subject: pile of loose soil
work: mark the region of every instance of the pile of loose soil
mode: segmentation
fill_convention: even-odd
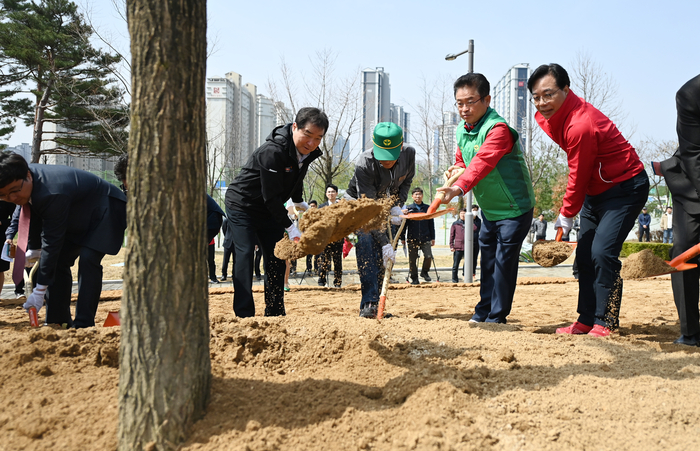
[[[358,317],[360,296],[356,286],[339,289],[294,286],[285,296],[287,317],[238,319],[232,314],[231,293],[212,289],[209,300],[212,371],[211,401],[203,418],[192,427],[182,451],[254,450],[309,451],[334,449],[371,450],[579,450],[700,449],[700,405],[697,401],[697,386],[700,375],[700,349],[671,344],[680,332],[668,277],[625,281],[619,335],[606,338],[555,335],[553,331],[574,321],[579,283],[571,278],[519,279],[512,312],[505,325],[468,322],[479,297],[479,284],[391,285],[386,310],[396,316],[379,322]],[[116,450],[120,329],[98,327],[82,330],[29,329],[26,313],[17,305],[0,303],[0,450]],[[100,302],[96,321],[101,325],[109,311],[120,309],[120,301]],[[262,287],[255,287],[253,292],[259,316],[264,304]]]
[[[665,274],[677,271],[674,267],[670,266],[667,262],[653,254],[650,249],[645,249],[637,253],[632,254],[624,260],[620,274],[623,279],[639,279],[656,275]]]
[[[356,200],[342,200],[332,205],[319,209],[311,209],[304,213],[299,222],[299,226],[302,236],[299,242],[295,243],[288,239],[279,240],[275,248],[275,256],[283,260],[297,259],[309,255],[316,255],[322,252],[329,243],[340,240],[359,229],[372,230],[385,227],[387,217],[393,203],[392,199],[375,200],[363,198]]]
[[[566,242],[547,240],[538,240],[533,245],[532,252],[533,258],[540,266],[547,267],[555,266],[563,262],[573,253],[574,246]]]

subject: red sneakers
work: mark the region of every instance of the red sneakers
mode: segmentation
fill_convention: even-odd
[[[573,324],[567,327],[561,328],[556,329],[556,334],[571,334],[575,335],[584,334],[588,334],[595,327],[588,326],[577,321],[576,320]]]
[[[588,333],[589,336],[601,337],[605,337],[609,336],[612,332],[609,328],[599,325],[595,324],[593,327]]]

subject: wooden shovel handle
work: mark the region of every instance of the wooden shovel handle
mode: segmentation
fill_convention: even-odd
[[[458,168],[458,170],[450,177],[447,171],[443,173],[444,179],[445,177],[445,182],[442,188],[448,188],[452,186],[459,178],[465,171],[465,168]],[[439,191],[436,195],[435,198],[429,207],[427,213],[431,214],[436,212],[445,196],[444,192]]]
[[[558,226],[555,240],[556,241],[560,242],[562,241],[563,233],[563,228],[559,227]]]

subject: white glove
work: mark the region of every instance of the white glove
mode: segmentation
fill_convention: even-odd
[[[46,292],[47,286],[45,285],[37,284],[32,292],[27,298],[26,302],[22,306],[27,310],[32,307],[35,307],[38,313],[44,305],[44,299]]]
[[[298,210],[303,211],[307,211],[309,208],[309,204],[306,202],[293,202],[294,207]]]
[[[560,228],[564,229],[562,231],[564,236],[568,235],[573,226],[574,218],[570,218],[564,217],[561,213],[557,219],[555,225],[554,224],[555,229]]]
[[[392,264],[395,263],[395,258],[396,254],[391,244],[387,244],[382,247],[382,249],[383,263],[385,268],[387,268],[389,263],[390,260]]]
[[[290,239],[290,240],[294,241],[298,241],[301,237],[301,233],[297,226],[293,223],[291,226],[285,229],[287,232]]]
[[[392,225],[400,225],[402,222],[402,218],[399,216],[403,214],[403,213],[400,207],[396,206],[395,206],[391,208],[390,213],[390,220]]]
[[[41,254],[41,249],[30,249],[25,252],[25,266],[28,267],[32,267],[37,260],[38,260]]]

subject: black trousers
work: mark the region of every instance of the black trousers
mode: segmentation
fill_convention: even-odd
[[[334,242],[327,245],[322,254],[319,255],[319,265],[318,269],[319,273],[319,283],[325,284],[327,274],[330,270],[331,262],[333,263],[334,273],[334,285],[337,287],[341,286],[342,282],[342,258],[343,244],[344,240],[341,240]]]
[[[96,326],[94,321],[102,288],[103,269],[101,262],[106,254],[65,241],[57,262],[54,281],[48,286],[46,298],[47,311],[46,322],[50,324],[61,324],[66,323],[71,327],[81,328]],[[72,320],[70,309],[72,286],[72,279],[71,268],[78,256],[80,257],[78,273],[78,298],[76,306],[75,321]]]
[[[215,244],[208,244],[208,259],[209,277],[211,281],[216,280],[216,275],[215,252]]]
[[[265,218],[254,217],[243,211],[226,209],[229,220],[229,227],[233,227],[233,231],[236,258],[233,273],[234,294],[233,301],[233,308],[237,317],[251,317],[255,315],[255,307],[252,292],[252,286],[254,251],[256,238],[262,251],[265,275],[264,284],[265,316],[285,316],[284,297],[284,277],[286,266],[285,262],[274,256],[274,248],[276,243],[284,237],[284,228],[269,217]]]
[[[458,273],[460,268],[460,264],[464,256],[464,250],[455,250],[453,254],[452,280],[452,282],[458,282],[459,278],[458,277]]]
[[[643,242],[643,237],[646,236],[646,242],[650,242],[650,229],[647,225],[647,229],[640,226],[638,236],[639,234],[639,242]]]
[[[233,251],[233,249],[224,247],[223,253],[222,270],[222,275],[223,277],[227,277],[229,262],[232,258],[233,257],[232,267],[236,266],[235,265],[235,254]]]
[[[682,335],[694,335],[700,333],[700,315],[699,311],[700,289],[700,269],[696,268],[680,272],[672,273],[671,278],[674,301],[678,312]],[[674,202],[673,223],[674,237],[671,258],[676,257],[693,246],[700,242],[700,216],[691,215],[687,213],[679,202]],[[696,257],[688,261],[688,263],[700,263],[700,258]]]
[[[596,324],[615,330],[619,325],[619,312],[622,296],[623,282],[620,276],[621,263],[618,257],[625,239],[634,226],[637,216],[647,200],[649,187],[649,181],[646,172],[642,172],[634,177],[619,184],[600,194],[593,196],[586,195],[580,215],[580,237],[576,250],[576,258],[579,272],[578,321],[589,326]]]

